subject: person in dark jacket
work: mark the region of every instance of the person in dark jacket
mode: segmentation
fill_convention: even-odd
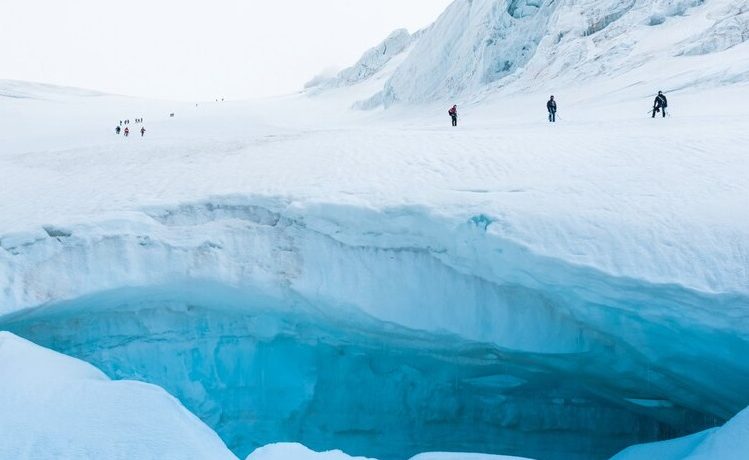
[[[655,99],[652,114],[652,118],[655,118],[657,112],[662,112],[662,117],[666,118],[666,109],[668,105],[667,99],[663,92],[659,91]]]
[[[120,126],[116,126],[115,131],[117,135],[119,135],[121,131],[121,130]]]
[[[448,114],[450,115],[452,122],[452,126],[455,127],[457,126],[457,116],[458,118],[457,109],[457,105],[454,105],[450,110],[449,108]]]
[[[556,117],[557,105],[555,101],[554,96],[552,95],[547,103],[547,108],[549,120],[550,122],[554,122],[556,121]]]

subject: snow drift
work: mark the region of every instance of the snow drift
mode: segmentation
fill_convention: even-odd
[[[6,332],[0,332],[0,433],[0,458],[24,460],[56,458],[68,460],[154,458],[174,460],[183,459],[203,460],[207,459],[226,460],[236,459],[214,432],[188,411],[175,399],[158,387],[138,382],[119,381],[113,382],[93,366],[54,352],[46,350]]]
[[[746,458],[749,447],[749,409],[745,409],[722,427],[709,430],[686,437],[652,444],[633,446],[612,458],[612,460],[647,460],[656,458],[660,460],[740,460]]]

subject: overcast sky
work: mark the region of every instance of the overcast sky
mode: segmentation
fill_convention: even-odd
[[[451,0],[35,0],[0,0],[0,78],[26,80],[82,87],[124,94],[184,100],[264,96],[289,93],[299,89],[316,74],[328,67],[341,68],[354,63],[365,50],[377,44],[396,28],[405,27],[412,31],[431,24]]]

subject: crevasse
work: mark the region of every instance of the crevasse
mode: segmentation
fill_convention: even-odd
[[[596,270],[537,255],[491,231],[495,219],[480,214],[461,223],[409,207],[381,211],[325,206],[307,218],[268,200],[233,199],[156,209],[124,216],[122,220],[64,228],[48,227],[38,233],[3,237],[0,268],[10,282],[3,288],[0,326],[41,344],[90,361],[114,377],[139,379],[162,385],[211,426],[240,457],[255,447],[277,441],[299,441],[317,450],[341,448],[350,453],[391,460],[422,451],[447,450],[513,454],[542,459],[603,458],[630,444],[688,434],[723,422],[749,404],[749,364],[742,359],[749,351],[746,319],[740,313],[749,302],[742,294],[705,294],[682,287],[614,277]],[[337,217],[343,213],[355,224],[345,227]]]

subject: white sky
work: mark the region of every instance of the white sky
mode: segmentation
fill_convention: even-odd
[[[405,27],[412,31],[431,24],[451,0],[53,0],[0,0],[0,78],[26,80],[96,89],[123,94],[184,100],[264,96],[294,92],[324,68],[340,68],[353,64],[365,50],[377,44],[396,28]]]

